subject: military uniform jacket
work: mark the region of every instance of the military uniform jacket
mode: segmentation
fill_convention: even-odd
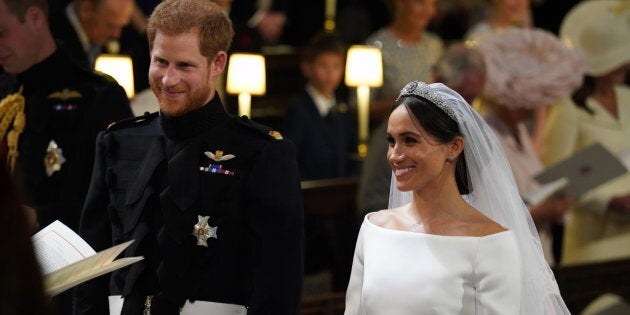
[[[107,314],[107,295],[122,295],[125,299],[122,314],[140,314],[147,295],[155,295],[150,314],[176,314],[186,300],[197,300],[245,305],[249,314],[297,314],[300,297],[302,272],[303,211],[294,146],[289,141],[278,139],[280,135],[245,118],[234,118],[225,112],[219,98],[215,98],[199,109],[180,117],[170,118],[153,114],[140,119],[120,122],[99,135],[95,168],[81,222],[80,233],[97,251],[134,238],[134,243],[124,252],[125,256],[145,256],[143,261],[81,286],[76,291],[75,314]],[[199,245],[193,230],[200,217],[206,217],[216,235],[207,239],[207,247]]]
[[[40,226],[44,227],[55,220],[59,220],[73,229],[78,230],[80,213],[89,185],[94,159],[94,144],[98,132],[104,130],[112,122],[132,116],[127,97],[123,89],[111,78],[85,70],[76,65],[61,51],[58,50],[49,57],[15,77],[3,74],[4,78],[0,79],[0,99],[11,93],[17,92],[22,87],[22,94],[25,98],[25,108],[26,126],[19,139],[19,154],[15,171],[16,176],[22,184],[29,204],[37,210]],[[66,162],[55,161],[61,166],[58,171],[47,173],[45,157],[50,153],[49,146],[52,140],[55,144]],[[4,151],[0,159],[5,162],[6,156]]]

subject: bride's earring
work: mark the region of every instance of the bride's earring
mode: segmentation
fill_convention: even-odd
[[[454,162],[455,161],[455,157],[451,155],[451,156],[448,157],[448,159],[450,162]]]

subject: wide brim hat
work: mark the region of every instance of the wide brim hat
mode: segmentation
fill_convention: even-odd
[[[583,1],[572,8],[565,17],[560,27],[560,36],[567,45],[583,51],[586,61],[586,74],[596,77],[607,74],[630,61],[630,0],[589,0]]]
[[[562,98],[567,96],[582,84],[584,60],[580,52],[569,48],[555,35],[541,29],[510,28],[490,34],[479,39],[475,45],[483,56],[486,66],[486,82],[484,88],[483,97],[497,104],[513,109],[523,108],[530,109],[554,104]]]

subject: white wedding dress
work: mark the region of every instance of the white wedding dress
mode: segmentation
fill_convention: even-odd
[[[432,314],[499,314],[504,315],[519,314],[521,297],[520,260],[519,251],[513,232],[507,231],[481,237],[457,236],[445,236],[388,229],[376,225],[368,220],[369,213],[365,218],[358,236],[351,276],[347,292],[345,314],[385,314],[389,315]]]

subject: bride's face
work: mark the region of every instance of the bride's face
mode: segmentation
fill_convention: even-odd
[[[446,166],[449,154],[448,146],[439,142],[436,138],[430,135],[411,115],[405,106],[401,105],[392,112],[389,118],[387,132],[389,146],[387,158],[397,180],[397,188],[401,191],[419,191],[431,187],[441,187],[448,177],[452,175]]]

